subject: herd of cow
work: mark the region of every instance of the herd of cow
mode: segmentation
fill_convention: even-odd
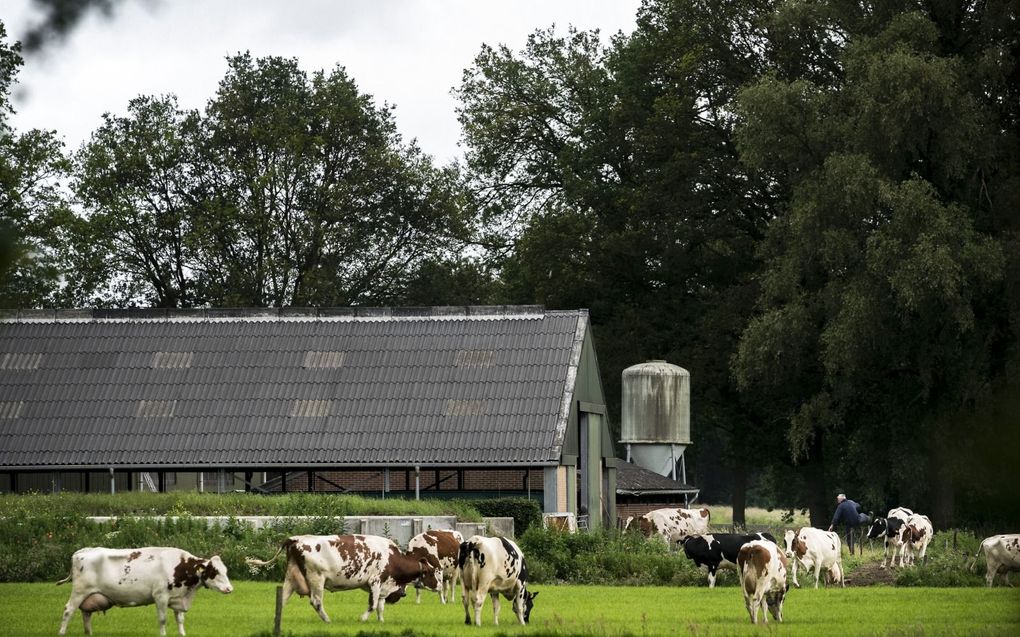
[[[537,594],[528,590],[528,571],[523,553],[511,539],[474,536],[465,541],[457,531],[431,530],[412,538],[405,552],[389,538],[367,535],[300,535],[287,538],[272,559],[248,558],[248,565],[259,569],[286,555],[283,603],[294,593],[306,597],[324,622],[331,621],[323,606],[323,591],[362,589],[369,593],[368,608],[360,617],[365,622],[374,611],[383,622],[385,603],[394,603],[406,595],[406,587],[414,584],[420,604],[422,588],[439,593],[441,603],[451,602],[459,578],[466,624],[481,624],[481,611],[486,595],[492,598],[495,624],[499,623],[500,595],[511,601],[518,622],[527,624]],[[719,567],[734,567],[739,573],[746,609],[755,624],[760,610],[766,624],[768,612],[781,623],[783,602],[787,591],[787,567],[792,560],[792,580],[798,588],[797,565],[813,572],[817,589],[823,570],[827,581],[845,586],[839,534],[809,527],[785,531],[783,550],[771,534],[709,534],[710,512],[706,509],[659,509],[627,521],[626,528],[664,539],[670,547],[681,547],[694,564],[707,567],[709,586],[714,587]],[[73,554],[70,575],[56,584],[72,581],[72,593],[65,607],[59,633],[63,635],[76,609],[81,611],[86,634],[91,634],[91,614],[113,607],[156,604],[161,636],[165,634],[167,608],[174,611],[180,635],[184,636],[184,617],[199,586],[229,594],[233,589],[220,556],[203,559],[177,548],[151,547],[135,549],[83,548]],[[913,563],[916,555],[923,560],[934,530],[928,518],[899,507],[873,522],[867,537],[885,539],[884,567],[892,545],[894,565],[898,553],[901,567]],[[997,535],[984,540],[978,553],[985,553],[988,566],[986,581],[990,587],[998,574],[1020,569],[1020,535]]]

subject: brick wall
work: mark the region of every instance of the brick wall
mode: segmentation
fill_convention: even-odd
[[[529,469],[463,470],[463,491],[525,491],[529,489],[540,492],[543,488],[543,471],[541,466]],[[314,487],[315,491],[335,491],[333,483],[353,492],[381,492],[384,485],[384,475],[382,470],[360,471],[314,471],[316,478]],[[420,473],[419,481],[421,492],[425,494],[437,491],[460,491],[457,470],[450,469],[423,469]],[[415,491],[415,475],[414,470],[390,469],[389,487],[391,491]],[[287,482],[287,491],[308,491],[308,474],[302,470],[288,473]],[[269,473],[269,480],[278,477],[279,473]]]

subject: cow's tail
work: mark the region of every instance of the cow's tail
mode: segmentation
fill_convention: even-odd
[[[72,580],[72,574],[70,574],[66,577],[56,582],[55,585],[61,585],[68,582]]]
[[[276,561],[283,552],[287,545],[285,542],[280,547],[274,556],[268,560],[263,561],[252,557],[246,558],[245,561],[249,566],[260,567],[271,564]]]
[[[982,542],[974,556],[971,558],[970,563],[966,569],[973,573],[976,572],[976,568],[977,560],[985,550],[985,546],[984,542]]]

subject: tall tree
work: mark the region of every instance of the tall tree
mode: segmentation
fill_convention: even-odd
[[[787,438],[795,458],[803,463],[814,525],[826,523],[835,490],[852,486],[866,493],[877,509],[896,498],[936,512],[937,523],[950,524],[961,466],[957,424],[1011,378],[1016,359],[1016,288],[1005,273],[1016,272],[1016,222],[1011,210],[1020,192],[1017,188],[1016,68],[1015,16],[1003,3],[918,2],[913,4],[823,2],[782,4],[771,19],[778,34],[776,51],[767,73],[741,93],[737,106],[743,122],[737,134],[742,155],[789,205],[769,230],[761,312],[744,331],[734,368],[743,391],[772,391],[789,424]]]
[[[37,307],[54,304],[60,292],[62,265],[60,261],[60,230],[71,218],[61,185],[69,170],[69,163],[63,153],[63,146],[54,132],[34,130],[20,134],[11,128],[8,118],[13,111],[9,96],[22,62],[19,43],[7,44],[5,26],[0,21],[0,253],[0,307]]]
[[[470,174],[505,243],[493,239],[488,245],[507,248],[502,274],[510,300],[542,303],[553,307],[590,306],[609,400],[618,401],[621,369],[645,358],[668,358],[692,371],[692,401],[699,426],[719,429],[724,446],[698,456],[708,471],[719,471],[714,454],[720,450],[739,487],[733,495],[741,519],[748,474],[743,472],[772,440],[764,420],[737,393],[727,363],[756,297],[750,274],[756,269],[756,247],[772,214],[769,193],[741,166],[732,137],[732,100],[740,86],[755,76],[761,47],[742,2],[645,2],[633,36],[616,35],[608,49],[601,46],[597,33],[571,31],[563,38],[552,30],[536,31],[519,54],[504,47],[483,47],[458,92]]]

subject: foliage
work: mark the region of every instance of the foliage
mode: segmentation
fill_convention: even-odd
[[[983,539],[965,531],[949,530],[936,533],[928,549],[928,558],[926,563],[917,562],[914,566],[897,571],[896,586],[948,587],[984,586],[985,562],[983,557],[973,560]],[[956,547],[951,546],[955,540]]]
[[[494,499],[472,500],[471,505],[484,517],[512,517],[514,521],[514,532],[515,536],[521,536],[532,526],[541,525],[542,517],[542,509],[536,501],[528,498],[498,498]]]

